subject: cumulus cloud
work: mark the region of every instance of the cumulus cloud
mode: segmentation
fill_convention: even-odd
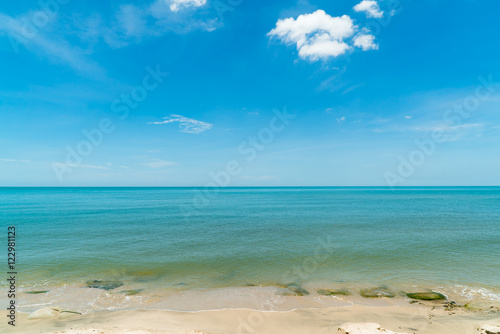
[[[183,8],[194,7],[200,7],[205,5],[207,1],[208,0],[172,0],[170,5],[170,9],[175,12]]]
[[[375,49],[374,50],[378,49],[378,45],[374,42],[375,38],[376,37],[370,34],[360,34],[354,38],[354,46],[361,48],[364,52],[371,49]]]
[[[383,11],[381,11],[377,1],[373,0],[363,0],[363,1],[356,5],[353,9],[358,12],[365,12],[366,16],[372,18],[379,18],[383,17]]]
[[[351,50],[354,46],[360,48],[364,51],[371,49],[377,49],[378,45],[374,43],[375,37],[368,33],[368,29],[362,29],[363,33],[358,35],[354,39],[352,38],[359,30],[359,28],[348,15],[336,17],[332,17],[322,10],[318,10],[312,13],[299,15],[296,19],[292,17],[278,20],[275,28],[268,33],[268,36],[280,39],[283,43],[296,45],[300,57],[312,61],[340,56]]]
[[[146,124],[153,124],[158,125],[171,123],[175,122],[179,122],[179,127],[181,128],[181,132],[189,133],[198,134],[210,129],[214,126],[212,124],[197,120],[185,117],[180,115],[173,114],[164,118],[163,117],[164,121],[156,122],[150,122]]]
[[[350,47],[344,40],[354,34],[355,27],[351,18],[346,15],[339,17],[333,17],[327,14],[322,10],[318,10],[312,13],[300,15],[295,19],[292,17],[278,20],[275,28],[268,33],[269,36],[278,38],[288,44],[296,44],[297,49],[300,57],[312,60],[317,60],[322,58],[335,57],[345,53]]]

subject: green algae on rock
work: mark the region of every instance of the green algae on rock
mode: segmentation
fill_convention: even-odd
[[[68,310],[63,310],[59,312],[62,313],[66,313],[75,314],[82,315],[82,313],[80,312]]]
[[[341,295],[345,296],[350,295],[352,294],[346,289],[318,289],[317,292],[318,294],[328,296]]]
[[[120,293],[124,294],[128,296],[136,295],[143,291],[145,289],[133,289],[129,290],[125,290],[117,292]]]
[[[50,291],[48,290],[36,290],[34,291],[25,291],[26,294],[40,294],[47,293]]]
[[[410,298],[420,300],[446,300],[447,298],[446,296],[440,293],[434,292],[430,291],[432,292],[425,292],[409,293],[405,294]]]

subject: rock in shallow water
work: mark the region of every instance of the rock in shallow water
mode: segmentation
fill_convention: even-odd
[[[73,314],[82,315],[82,313],[76,311],[66,310],[61,310],[57,308],[53,307],[46,307],[37,310],[31,313],[28,317],[29,320],[45,319],[49,319],[58,318],[61,316],[66,315],[72,316]]]
[[[49,307],[44,307],[46,308],[39,309],[31,313],[28,317],[29,320],[44,319],[49,319],[57,317],[59,314],[59,310],[55,308]]]
[[[342,295],[344,296],[351,295],[351,293],[346,289],[320,289],[316,291],[319,293],[317,294],[328,296]]]
[[[108,281],[96,280],[86,281],[86,286],[90,288],[97,288],[105,290],[110,290],[114,289],[123,285],[123,283],[119,281]]]
[[[284,296],[302,296],[309,295],[309,292],[303,288],[299,284],[293,283],[292,284],[282,285],[283,284],[278,284],[278,286],[283,287],[276,294]]]
[[[309,295],[309,292],[303,288],[299,285],[291,284],[290,286],[289,284],[287,288],[298,295],[301,296]]]
[[[445,300],[448,298],[442,294],[435,292],[419,292],[417,293],[407,293],[407,296],[413,299],[422,300]]]
[[[374,288],[367,289],[363,289],[360,291],[360,295],[365,298],[379,298],[383,297],[390,298],[394,297],[394,294],[387,287],[383,286]]]
[[[338,334],[377,334],[381,333],[390,334],[411,334],[409,333],[394,332],[386,329],[381,328],[381,325],[376,323],[346,323],[338,328]]]

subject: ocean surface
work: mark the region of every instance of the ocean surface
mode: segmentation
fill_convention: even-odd
[[[208,190],[201,188],[0,188],[0,211],[2,234],[7,235],[7,226],[15,226],[18,284],[21,290],[64,287],[84,287],[87,280],[119,280],[126,287],[157,291],[190,291],[233,287],[282,285],[292,283],[312,289],[319,287],[346,287],[353,290],[384,285],[395,291],[430,289],[471,299],[475,298],[500,300],[500,187],[423,187],[390,189],[386,188],[331,187],[317,188],[225,188]]]

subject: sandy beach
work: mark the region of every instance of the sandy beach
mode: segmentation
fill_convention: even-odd
[[[39,312],[41,319],[29,319],[28,313],[18,316],[16,330],[26,334],[37,333],[70,334],[108,334],[129,333],[142,334],[157,333],[188,334],[203,333],[210,334],[285,333],[289,334],[320,333],[416,333],[441,334],[462,334],[483,333],[487,334],[500,332],[500,321],[497,314],[476,313],[459,310],[447,311],[441,306],[417,305],[377,307],[355,305],[357,306],[314,309],[303,309],[284,312],[271,312],[236,309],[190,312],[181,312],[157,310],[109,311],[92,312],[84,315],[46,310]],[[13,332],[4,322],[0,328],[3,333]],[[352,323],[357,323],[362,330],[356,330]],[[486,326],[490,326],[488,331],[479,329]],[[495,327],[499,331],[490,331]],[[351,329],[343,332],[342,328]]]
[[[91,289],[83,287],[73,287],[65,292],[67,298],[49,303],[49,293],[31,295],[23,293],[25,304],[18,309],[15,329],[4,321],[0,326],[0,332],[68,334],[113,334],[126,333],[144,334],[155,333],[198,334],[224,334],[277,333],[297,334],[312,333],[334,333],[365,334],[385,333],[472,334],[476,333],[491,334],[500,333],[500,308],[493,302],[464,304],[450,299],[427,301],[408,298],[400,294],[391,298],[384,297],[366,298],[358,294],[324,296],[314,293],[289,295],[281,293],[286,289],[275,287],[246,287],[177,292],[172,294],[161,294],[157,292],[143,295],[139,294],[129,296],[100,289]],[[92,309],[82,309],[82,305],[94,305]],[[116,305],[102,308],[112,301]],[[71,304],[71,300],[77,300],[80,304]],[[125,301],[129,302],[129,307],[125,308]],[[172,310],[172,306],[182,310]],[[121,303],[115,298],[122,298]],[[296,286],[288,288],[297,290]]]

